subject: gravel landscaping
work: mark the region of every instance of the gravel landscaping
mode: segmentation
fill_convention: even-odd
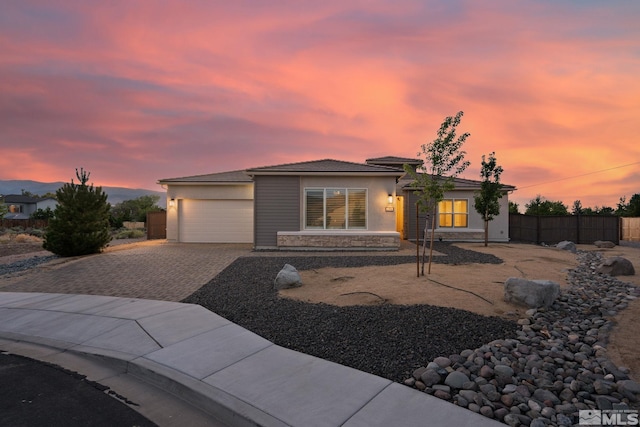
[[[393,305],[337,307],[325,304],[314,304],[280,298],[273,288],[273,280],[286,262],[301,270],[316,269],[326,267],[353,267],[415,263],[415,256],[381,256],[377,255],[345,256],[329,256],[246,257],[238,259],[207,284],[182,302],[199,304],[279,345],[332,361],[399,382],[410,376],[416,368],[424,365],[437,356],[459,353],[465,349],[476,348],[497,338],[515,337],[518,326],[515,322],[495,317],[486,317],[462,310],[424,305]],[[500,259],[492,255],[465,250],[439,241],[434,249],[448,256],[434,256],[434,263],[501,263]]]
[[[38,266],[38,265],[46,263],[55,259],[60,258],[56,255],[47,255],[43,256],[37,256],[31,257],[21,260],[16,261],[8,264],[0,264],[0,276],[10,274],[26,271]]]
[[[279,345],[332,361],[399,382],[511,426],[569,426],[577,424],[579,410],[637,411],[640,407],[640,384],[630,379],[628,369],[614,365],[607,356],[606,346],[613,323],[610,319],[640,295],[640,288],[596,272],[604,257],[597,252],[578,252],[579,265],[568,273],[569,286],[549,309],[528,310],[525,317],[512,321],[494,317],[485,317],[467,311],[426,305],[333,306],[326,304],[315,304],[280,298],[273,288],[274,278],[286,262],[301,271],[326,267],[353,267],[415,263],[415,256],[244,257],[237,260],[215,278],[184,301],[199,304],[260,335]],[[434,257],[434,263],[501,263],[495,256],[466,250],[439,242],[435,249],[447,255]]]

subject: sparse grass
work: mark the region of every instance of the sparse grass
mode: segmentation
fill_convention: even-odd
[[[41,243],[45,233],[45,230],[36,228],[29,228],[25,229],[18,227],[11,228],[0,229],[0,242],[7,243],[7,242],[28,243]]]
[[[19,243],[42,243],[42,238],[30,234],[26,234],[22,233],[21,234],[17,234],[13,240],[14,242]]]
[[[122,230],[118,230],[114,236],[115,239],[130,239],[141,238],[145,237],[146,233],[142,230],[137,229],[133,230],[129,230],[126,229]]]

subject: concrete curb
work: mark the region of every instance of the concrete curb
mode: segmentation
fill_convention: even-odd
[[[348,427],[401,425],[499,426],[503,424],[391,381],[328,361],[280,347],[197,305],[170,302],[100,296],[32,293],[0,293],[0,339],[38,344],[94,357],[118,368],[131,375],[183,399],[230,426],[344,426]]]

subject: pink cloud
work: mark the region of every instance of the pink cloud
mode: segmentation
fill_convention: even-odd
[[[71,2],[35,6],[26,1],[7,7],[12,23],[0,21],[0,141],[5,159],[23,159],[33,180],[67,180],[77,166],[93,166],[92,176],[111,183],[156,189],[156,179],[278,163],[331,157],[354,161],[387,154],[413,157],[422,143],[431,141],[444,117],[465,110],[462,128],[472,134],[465,148],[473,164],[465,176],[477,180],[481,155],[494,151],[505,169],[504,182],[524,188],[513,195],[527,201],[539,194],[570,203],[579,197],[585,206],[611,204],[631,188],[638,188],[638,177],[623,169],[535,186],[531,185],[601,170],[640,158],[636,137],[640,128],[638,29],[634,19],[639,7],[628,2],[609,6],[503,1],[490,6],[469,2],[283,2],[267,6],[261,2],[243,2],[221,5],[209,2],[147,4],[118,2],[101,5]],[[32,155],[47,150],[47,156],[37,159]],[[9,178],[3,167],[0,178]]]

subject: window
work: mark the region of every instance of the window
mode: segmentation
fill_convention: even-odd
[[[367,189],[330,188],[324,189],[305,189],[305,229],[366,229],[366,219]]]
[[[439,221],[439,227],[445,228],[449,227],[458,228],[464,228],[468,227],[468,200],[464,199],[445,199],[438,203]]]

